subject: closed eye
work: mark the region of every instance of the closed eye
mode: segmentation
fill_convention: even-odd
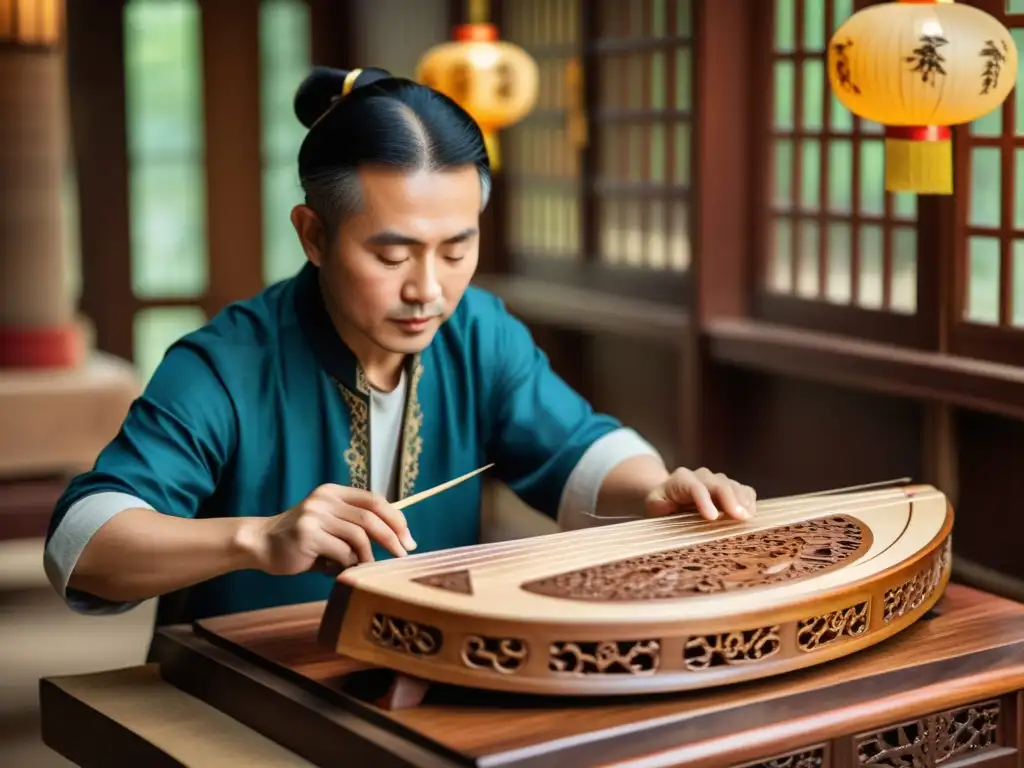
[[[396,267],[408,260],[408,256],[400,256],[396,254],[388,254],[376,253],[375,255],[378,260],[383,264],[390,267]]]

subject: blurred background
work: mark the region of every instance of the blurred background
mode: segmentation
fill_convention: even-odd
[[[953,577],[1004,595],[1024,599],[1019,500],[1024,482],[1012,479],[1024,439],[1024,105],[1014,92],[1000,110],[955,131],[956,194],[945,198],[886,194],[882,128],[853,116],[831,95],[824,65],[831,31],[867,2],[846,0],[495,0],[485,6],[456,0],[68,0],[64,3],[0,0],[0,185],[7,214],[0,222],[0,330],[38,319],[80,329],[88,354],[62,368],[0,367],[0,765],[67,765],[38,742],[37,678],[142,663],[152,627],[149,604],[119,617],[87,618],[72,614],[50,590],[42,570],[42,542],[52,505],[70,475],[90,465],[171,343],[225,306],[297,271],[304,259],[288,217],[300,198],[295,159],[304,132],[291,109],[295,89],[312,65],[379,66],[411,78],[421,57],[483,6],[504,39],[525,48],[541,69],[537,104],[525,119],[499,134],[503,163],[488,212],[478,283],[498,293],[529,326],[559,372],[595,404],[645,433],[671,464],[714,467],[757,487],[762,498],[908,476],[940,486],[958,509]],[[489,539],[549,531],[551,525],[495,485],[483,513]],[[1024,39],[1024,0],[968,0],[1009,26],[1019,47]],[[57,18],[58,39],[18,40],[16,18],[41,30]]]

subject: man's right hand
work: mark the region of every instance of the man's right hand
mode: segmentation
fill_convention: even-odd
[[[252,536],[248,543],[254,554],[257,568],[273,575],[292,575],[308,571],[326,562],[331,571],[374,560],[370,543],[376,541],[396,556],[403,556],[416,547],[403,514],[379,495],[363,490],[326,483],[317,488],[293,508],[269,518],[249,518],[253,523]]]

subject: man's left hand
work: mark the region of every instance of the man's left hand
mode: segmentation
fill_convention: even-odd
[[[702,517],[709,520],[716,520],[724,513],[726,517],[741,520],[748,519],[755,514],[756,494],[753,488],[702,467],[694,471],[683,468],[675,469],[667,480],[652,490],[645,500],[647,514],[651,516],[662,516],[672,514],[686,508],[694,506]]]

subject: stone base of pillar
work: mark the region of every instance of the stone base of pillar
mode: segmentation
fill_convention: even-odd
[[[76,368],[84,362],[87,352],[88,341],[86,332],[81,324],[75,322],[57,326],[37,327],[0,326],[0,369],[33,369]]]

